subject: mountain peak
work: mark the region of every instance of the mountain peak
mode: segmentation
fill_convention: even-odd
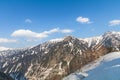
[[[76,39],[72,36],[66,36],[63,41],[72,41],[70,40]]]
[[[116,35],[120,36],[120,32],[114,31],[109,31],[105,33],[104,32],[103,37],[111,36],[111,35],[115,36]]]

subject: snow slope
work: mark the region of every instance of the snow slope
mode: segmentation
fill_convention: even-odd
[[[78,72],[78,71],[74,73],[71,74],[63,79],[64,80],[120,80],[120,75],[119,77],[120,73],[120,52],[114,52],[110,53],[106,55],[91,63],[85,66]]]

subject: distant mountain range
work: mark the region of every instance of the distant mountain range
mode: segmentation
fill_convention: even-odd
[[[69,75],[71,75],[71,73],[76,73],[74,72],[78,71],[80,72],[83,67],[94,61],[111,52],[113,52],[120,51],[120,32],[116,32],[112,31],[114,32],[107,32],[100,36],[96,37],[81,39],[83,38],[76,38],[72,36],[68,36],[64,37],[65,38],[51,40],[47,42],[43,43],[31,48],[24,49],[10,50],[0,51],[0,71],[7,74],[15,80],[60,80],[65,79],[69,80],[69,78],[63,78]],[[83,79],[88,80],[92,80],[90,79],[85,79],[86,76],[80,75],[78,76],[83,78],[75,79],[76,78],[70,80],[79,80]],[[110,79],[108,80],[112,80],[114,79]],[[88,75],[87,73],[84,74]],[[104,79],[107,80],[109,79]]]

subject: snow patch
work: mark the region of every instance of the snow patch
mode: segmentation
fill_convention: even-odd
[[[50,42],[58,42],[63,41],[63,38],[58,38],[54,39],[51,39]]]
[[[85,38],[81,39],[83,38],[79,38],[79,40],[82,40],[88,43],[88,47],[90,47],[96,45],[102,40],[102,36],[95,36],[97,37]]]

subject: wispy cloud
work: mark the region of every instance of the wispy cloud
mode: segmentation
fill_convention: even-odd
[[[80,23],[88,23],[86,24],[91,23],[89,18],[80,16],[78,17],[77,17],[76,21]]]
[[[0,38],[0,43],[14,43],[18,41],[16,40],[4,38]]]
[[[67,29],[62,29],[64,30],[59,30],[63,33],[69,33],[73,32],[73,30]]]
[[[32,23],[32,20],[30,19],[25,19],[25,22],[28,23]]]
[[[109,26],[116,26],[120,25],[120,20],[111,20],[113,21],[109,21]]]
[[[11,35],[11,36],[16,37],[21,37],[34,38],[39,38],[39,39],[47,37],[51,34],[59,32],[62,33],[71,33],[73,31],[69,29],[63,29],[55,28],[53,29],[52,29],[48,31],[44,31],[40,33],[32,31],[27,29],[28,30],[22,29],[21,29],[14,31]]]
[[[1,46],[0,47],[0,51],[11,49],[13,48],[9,48]]]

